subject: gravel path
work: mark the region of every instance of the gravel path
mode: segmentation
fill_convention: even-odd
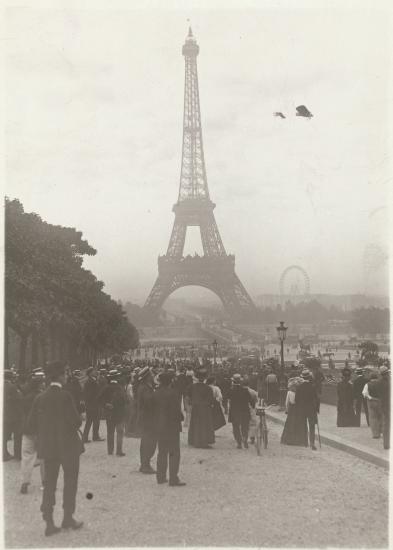
[[[343,452],[325,446],[316,452],[302,448],[282,446],[279,442],[281,427],[269,423],[269,449],[259,458],[252,446],[249,450],[236,450],[229,425],[220,430],[214,450],[199,450],[186,447],[186,432],[182,436],[182,459],[180,477],[187,482],[187,487],[175,488],[156,484],[154,476],[139,474],[139,439],[125,439],[126,458],[106,456],[106,443],[90,443],[82,458],[76,518],[85,520],[85,526],[79,532],[65,532],[47,539],[43,534],[44,525],[39,512],[41,497],[38,467],[34,472],[33,483],[27,496],[19,494],[19,464],[13,461],[4,464],[5,518],[6,547],[37,547],[206,546],[324,547],[328,546],[361,547],[388,547],[388,475],[386,471]],[[57,491],[56,522],[61,523],[61,490]],[[90,501],[85,496],[88,491],[94,494]]]

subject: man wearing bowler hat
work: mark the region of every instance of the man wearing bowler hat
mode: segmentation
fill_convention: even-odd
[[[139,373],[138,378],[139,382],[137,392],[137,430],[141,433],[140,452],[140,472],[146,474],[152,474],[156,473],[152,467],[150,462],[155,452],[157,444],[157,440],[155,423],[154,398],[154,386],[153,377],[149,367],[145,366]]]
[[[57,533],[61,530],[54,525],[53,516],[56,488],[60,467],[61,465],[64,473],[64,483],[63,500],[64,518],[61,526],[65,529],[79,529],[84,523],[75,520],[73,516],[75,511],[79,469],[80,455],[83,451],[83,445],[78,433],[78,429],[81,425],[81,419],[71,395],[62,388],[65,383],[65,366],[59,362],[54,362],[48,365],[46,372],[49,382],[49,387],[35,398],[27,423],[29,432],[38,436],[38,457],[44,460],[45,481],[41,509],[46,526],[45,533],[46,537]]]
[[[178,396],[178,392],[171,386],[174,376],[174,372],[164,372],[159,375],[159,382],[160,386],[154,394],[154,404],[156,428],[158,443],[157,470],[157,480],[158,484],[164,484],[167,480],[168,459],[169,461],[169,486],[183,486],[186,484],[180,481],[178,475],[180,460],[180,441],[181,423],[184,418],[181,410],[181,406]]]
[[[99,400],[100,388],[97,379],[97,371],[95,367],[89,367],[87,370],[87,378],[83,390],[83,395],[86,408],[86,422],[83,434],[83,439],[85,443],[89,443],[89,432],[92,425],[93,430],[93,441],[103,441],[104,439],[100,437],[99,433],[101,410]]]
[[[234,374],[232,378],[233,385],[229,393],[229,414],[228,421],[232,423],[233,433],[235,439],[237,443],[237,448],[242,450],[242,443],[244,448],[248,448],[248,441],[249,427],[251,416],[250,409],[250,405],[253,406],[253,400],[250,393],[248,391],[242,384],[243,380],[240,374]]]

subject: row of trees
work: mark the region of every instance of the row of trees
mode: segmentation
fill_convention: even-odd
[[[8,347],[9,329],[13,330],[20,338],[19,370],[23,372],[26,367],[26,350],[31,348],[31,362],[33,366],[50,359],[60,359],[68,361],[73,366],[95,362],[99,356],[122,352],[138,345],[138,332],[128,319],[121,306],[103,291],[103,284],[89,271],[82,267],[83,256],[96,254],[96,250],[82,237],[82,233],[73,228],[52,225],[42,220],[37,214],[24,212],[22,204],[17,200],[6,200],[5,205],[5,362],[8,366]]]

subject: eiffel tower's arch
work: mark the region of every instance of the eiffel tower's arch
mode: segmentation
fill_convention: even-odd
[[[164,307],[167,299],[169,298],[179,290],[189,287],[197,288],[201,288],[206,290],[213,294],[220,302],[225,309],[225,302],[224,297],[220,294],[220,289],[209,283],[202,280],[190,278],[189,280],[177,281],[171,287],[166,293],[162,295],[162,302],[160,307]]]

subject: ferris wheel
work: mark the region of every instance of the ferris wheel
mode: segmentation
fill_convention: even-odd
[[[280,294],[283,296],[304,296],[309,294],[310,290],[310,281],[309,277],[307,273],[301,266],[295,265],[291,265],[284,270],[280,278],[279,284]]]

